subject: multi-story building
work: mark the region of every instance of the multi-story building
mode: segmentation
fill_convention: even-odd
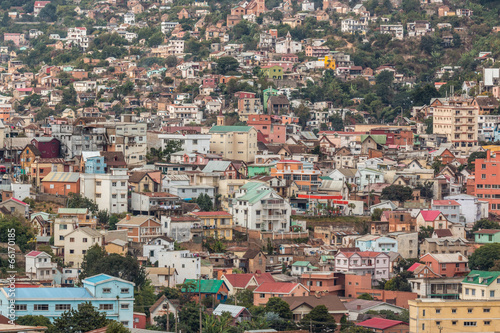
[[[85,302],[89,302],[99,311],[105,313],[107,318],[118,321],[128,328],[133,328],[134,283],[115,277],[104,274],[100,274],[87,278],[82,281],[82,287],[74,287],[16,288],[15,296],[11,295],[7,288],[0,289],[0,314],[6,316],[11,313],[9,306],[15,301],[15,313],[16,319],[26,315],[43,316],[53,321],[57,318],[61,317],[63,313],[72,309],[77,310],[80,305]]]
[[[104,237],[100,232],[94,229],[87,227],[77,228],[71,232],[66,235],[64,239],[64,263],[70,267],[81,267],[82,262],[85,255],[88,249],[94,245],[102,246]]]
[[[470,271],[468,267],[468,258],[460,253],[446,254],[434,254],[428,253],[420,257],[420,261],[424,263],[435,273],[440,275],[446,277],[462,276],[466,274]]]
[[[169,141],[180,141],[182,150],[189,153],[196,152],[204,154],[209,153],[210,149],[210,144],[211,134],[185,134],[169,133],[167,134],[159,134],[158,138],[161,142],[162,149],[165,149]]]
[[[240,116],[240,120],[245,121],[246,121],[251,117],[249,116],[260,114],[262,113],[262,107],[260,98],[250,97],[242,97],[238,99],[238,115]]]
[[[440,211],[449,222],[456,223],[465,223],[465,218],[461,219],[461,206],[457,201],[453,200],[432,200],[431,210]]]
[[[254,230],[271,231],[288,231],[290,224],[291,208],[289,203],[280,196],[270,187],[267,184],[258,182],[250,182],[240,187],[239,193],[235,193],[235,197],[231,212],[234,217],[234,223],[239,226]]]
[[[66,40],[68,44],[73,44],[80,47],[85,50],[89,47],[89,36],[87,36],[87,31],[86,27],[76,27],[72,28],[68,28],[67,36]]]
[[[217,239],[221,239],[232,240],[233,235],[232,231],[233,227],[233,216],[227,212],[223,211],[211,211],[209,212],[194,212],[190,213],[190,214],[198,217],[201,221],[202,226],[203,230],[203,237],[212,237]]]
[[[393,39],[396,39],[403,40],[404,36],[404,29],[402,24],[397,24],[393,25],[380,25],[380,33],[385,34],[389,34],[393,36]]]
[[[199,110],[198,106],[194,104],[171,104],[167,106],[168,116],[174,119],[181,119],[184,126],[188,125],[192,123],[200,124],[203,119],[203,112]]]
[[[314,169],[311,163],[294,160],[281,160],[277,162],[275,167],[271,169],[271,176],[286,180],[288,185],[295,183],[300,191],[309,192],[316,192],[321,184],[321,180],[319,178],[321,175],[321,171]]]
[[[433,30],[431,27],[431,23],[428,21],[415,21],[413,22],[409,22],[407,23],[407,27],[408,37],[420,37],[426,35],[427,35],[433,32]]]
[[[33,280],[47,280],[51,281],[57,267],[57,263],[52,263],[50,255],[42,251],[31,251],[25,255],[26,260],[25,264],[25,268],[26,276]]]
[[[118,230],[127,230],[128,234],[128,240],[132,242],[146,243],[157,237],[163,236],[161,225],[154,217],[142,215],[131,217],[128,213],[125,218],[120,221],[116,224]]]
[[[116,123],[104,123],[108,140],[107,151],[122,152],[128,167],[135,167],[142,166],[146,163],[147,141],[147,136],[146,132],[148,124],[135,122],[128,114],[128,118],[123,119],[127,121]]]
[[[210,144],[210,152],[214,154],[220,154],[224,159],[235,160],[240,160],[246,162],[253,162],[258,149],[257,146],[257,130],[251,126],[213,126],[210,130],[211,137]]]
[[[390,275],[390,258],[388,254],[380,252],[365,251],[365,252],[360,251],[354,252],[345,252],[339,251],[335,256],[335,270],[341,272],[352,272],[359,275],[371,274],[374,280],[388,279]]]
[[[373,235],[368,234],[360,237],[355,240],[356,247],[362,251],[385,252],[383,253],[392,252],[398,252],[398,245],[396,240],[392,238],[388,237]]]
[[[473,105],[473,100],[460,98],[449,98],[440,100],[439,104],[434,106],[433,119],[433,133],[438,134],[443,134],[447,136],[447,141],[452,143],[456,150],[467,151],[478,144],[478,108]]]
[[[285,144],[287,136],[286,135],[286,125],[281,123],[275,122],[270,115],[265,115],[253,114],[248,116],[247,120],[247,124],[254,127],[261,132],[267,142],[273,144]]]
[[[127,169],[112,168],[110,173],[103,174],[95,173],[82,173],[80,177],[80,193],[84,196],[96,202],[100,210],[106,210],[112,214],[120,214],[128,211],[128,200],[127,196],[129,188]]]
[[[411,333],[432,333],[436,332],[447,333],[466,332],[470,333],[477,332],[495,332],[500,323],[500,301],[496,300],[449,300],[425,299],[409,300],[409,328]]]
[[[366,34],[368,30],[368,25],[367,23],[352,19],[343,19],[341,23],[341,31],[353,34],[354,33]]]
[[[184,283],[185,279],[200,278],[201,276],[201,261],[199,256],[196,256],[187,250],[182,250],[180,251],[160,251],[158,254],[158,267],[165,267],[174,268],[178,271],[177,279],[177,283]]]
[[[478,199],[486,201],[489,203],[489,210],[493,213],[500,214],[500,173],[498,173],[498,167],[500,164],[500,154],[498,155],[488,149],[486,158],[482,159],[479,158],[475,160],[475,193]]]
[[[496,141],[496,132],[498,127],[500,123],[500,115],[483,114],[478,116],[478,139],[482,141]]]

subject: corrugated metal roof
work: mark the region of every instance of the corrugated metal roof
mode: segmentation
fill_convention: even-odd
[[[25,298],[34,299],[52,300],[55,299],[70,299],[93,298],[86,288],[73,288],[71,287],[65,288],[16,288],[15,292],[15,296],[16,300],[27,299]],[[8,293],[8,289],[4,288],[4,292]]]
[[[65,182],[74,183],[78,181],[80,177],[80,173],[70,172],[51,172],[41,180],[43,181],[41,182]]]
[[[88,210],[87,208],[59,208],[58,210],[58,214],[75,214],[73,215],[82,214],[87,214]]]
[[[214,315],[219,316],[226,312],[230,313],[233,318],[234,318],[240,314],[245,308],[246,307],[233,305],[224,304],[220,304],[214,309],[213,313]]]
[[[212,133],[218,133],[237,132],[247,132],[251,130],[252,126],[213,126],[210,130],[209,132]]]
[[[209,161],[206,165],[202,171],[204,172],[202,173],[219,172],[223,172],[227,170],[231,163],[231,161]]]

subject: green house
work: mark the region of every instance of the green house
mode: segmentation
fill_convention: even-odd
[[[283,78],[283,67],[276,65],[272,66],[268,66],[262,67],[262,72],[265,77],[269,79],[273,79],[282,80]]]
[[[500,230],[496,229],[483,229],[475,232],[474,231],[475,241],[477,243],[485,244],[492,243],[500,243]]]
[[[186,279],[181,287],[181,293],[191,293],[195,298],[201,296],[202,299],[211,296],[220,302],[224,303],[227,298],[228,292],[229,290],[226,284],[223,280],[204,280],[190,279]]]
[[[271,168],[275,165],[267,164],[255,164],[253,165],[249,165],[247,166],[248,170],[248,177],[251,178],[257,175],[269,175]]]

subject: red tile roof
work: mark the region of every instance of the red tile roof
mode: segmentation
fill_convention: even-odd
[[[375,329],[384,330],[397,325],[401,324],[408,325],[408,324],[403,322],[403,321],[384,319],[385,318],[372,318],[361,322],[356,324],[356,325]]]
[[[256,293],[263,293],[284,294],[289,294],[299,285],[298,283],[276,282],[264,282],[258,287],[253,291]]]
[[[12,198],[10,199],[16,202],[24,205],[27,206],[28,204],[20,200],[15,198]]]
[[[25,256],[35,257],[42,253],[41,251],[31,251]]]
[[[433,221],[438,217],[441,212],[437,210],[421,210],[420,213],[426,222],[427,221]]]
[[[420,265],[421,265],[423,264],[416,262],[418,263],[414,263],[411,267],[407,269],[408,271],[412,272],[417,269]]]
[[[358,251],[354,252],[341,252],[349,258],[350,257],[355,254],[357,254],[361,256],[362,257],[375,257],[383,253],[383,252],[365,251]]]
[[[500,230],[498,229],[480,229],[482,230],[475,231],[474,234],[495,234],[500,232]]]
[[[253,276],[253,274],[228,274],[223,276],[225,277],[225,278],[233,287],[238,288],[245,288]]]

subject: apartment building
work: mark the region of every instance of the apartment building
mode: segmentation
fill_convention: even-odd
[[[486,158],[482,159],[476,159],[475,162],[475,193],[478,199],[486,201],[489,203],[489,209],[492,213],[499,214],[500,212],[500,172],[498,172],[500,165],[500,156],[488,149]]]
[[[132,242],[146,243],[157,237],[163,236],[161,225],[155,218],[150,216],[144,215],[135,216],[131,217],[128,213],[125,218],[120,221],[116,224],[118,230],[127,230],[128,234],[128,240]]]
[[[253,230],[272,231],[288,231],[290,224],[291,208],[289,203],[280,196],[270,187],[267,184],[259,182],[249,182],[240,187],[239,193],[235,193],[235,197],[231,208],[231,212],[234,217],[234,224]]]
[[[277,178],[286,180],[288,186],[295,183],[300,191],[309,192],[316,192],[321,184],[321,180],[319,178],[321,175],[321,171],[313,169],[313,165],[311,163],[294,160],[281,160],[277,162],[275,167],[271,169],[271,176]]]
[[[375,280],[385,279],[389,279],[390,273],[390,258],[388,254],[380,252],[362,251],[356,252],[338,252],[335,256],[335,270],[341,272],[352,272],[358,275],[370,274]]]
[[[80,47],[84,50],[86,50],[89,46],[89,36],[87,36],[87,29],[84,27],[75,27],[73,28],[69,28],[67,33],[67,37],[66,40],[68,44],[72,44]]]
[[[353,34],[354,33],[365,34],[368,30],[368,25],[367,23],[352,19],[343,19],[341,23],[341,31]]]
[[[446,333],[467,332],[471,333],[476,332],[495,332],[500,323],[500,301],[496,300],[445,300],[437,299],[423,298],[409,301],[409,313],[410,319],[409,327],[411,333],[432,333],[437,332]]]
[[[96,202],[100,210],[106,210],[112,214],[120,214],[128,211],[128,200],[127,196],[129,187],[127,169],[112,168],[110,173],[103,174],[95,173],[84,173],[80,174],[80,193],[85,197]]]
[[[424,263],[435,273],[445,277],[462,276],[466,274],[470,271],[468,267],[468,258],[460,253],[444,254],[432,254],[428,253],[420,257],[420,261]]]
[[[100,274],[84,279],[81,287],[57,287],[35,288],[16,288],[16,292],[13,298],[5,288],[0,289],[0,314],[5,316],[11,312],[9,306],[15,301],[15,315],[16,319],[26,315],[42,316],[48,318],[52,323],[56,318],[60,318],[65,312],[73,309],[77,310],[80,305],[84,302],[90,302],[100,312],[104,313],[108,319],[112,319],[121,323],[128,328],[133,328],[134,283],[104,274]]]
[[[76,268],[81,266],[84,257],[88,249],[94,245],[103,246],[103,236],[99,231],[86,227],[82,228],[78,228],[67,234],[64,240],[64,263],[70,267]]]
[[[167,145],[170,141],[180,141],[181,145],[182,151],[189,152],[197,152],[203,154],[209,153],[210,149],[210,144],[211,134],[193,134],[185,133],[181,134],[175,133],[168,133],[166,134],[159,134],[158,138],[161,142],[162,149],[165,149]]]
[[[218,239],[232,240],[233,234],[233,216],[227,212],[223,211],[212,211],[208,212],[195,212],[189,213],[200,219],[203,230],[203,238],[212,237]]]
[[[396,24],[394,25],[380,25],[380,33],[385,34],[389,34],[393,36],[393,39],[403,40],[404,36],[404,29],[402,24]]]
[[[31,279],[38,280],[52,280],[56,270],[57,268],[57,263],[52,263],[50,255],[42,251],[31,251],[25,255],[26,260],[25,263],[25,268],[26,276]]]
[[[270,115],[264,115],[254,114],[248,116],[247,124],[256,128],[264,137],[267,142],[277,144],[277,143],[284,144],[286,143],[286,125],[279,122],[274,121]]]
[[[146,164],[147,142],[147,136],[146,132],[147,128],[147,123],[139,123],[134,121],[130,115],[125,121],[117,123],[104,123],[104,127],[106,128],[106,135],[108,139],[107,151],[122,152],[128,167],[138,167]]]
[[[455,148],[460,151],[467,151],[478,144],[478,108],[473,105],[473,100],[469,99],[459,98],[455,98],[440,99],[438,104],[434,106],[433,117],[433,133],[446,135],[447,141],[452,143]]]
[[[240,116],[240,120],[245,121],[249,119],[251,115],[256,115],[262,113],[262,106],[260,98],[250,97],[240,97],[238,100],[238,115]]]
[[[462,291],[461,300],[500,300],[500,271],[485,271],[473,270],[462,280]]]
[[[158,254],[158,267],[167,267],[174,268],[178,271],[177,279],[177,283],[184,283],[185,279],[197,278],[201,277],[201,258],[198,256],[196,256],[187,250],[182,250],[180,251],[160,251]]]
[[[199,110],[198,106],[194,104],[171,104],[167,106],[168,114],[170,118],[177,119],[182,119],[182,126],[186,126],[192,123],[200,124],[203,119],[203,112]]]
[[[234,160],[240,160],[246,162],[253,162],[258,149],[257,146],[257,130],[251,126],[222,126],[218,125],[211,128],[209,132],[211,134],[210,147],[210,153],[223,155],[221,156],[225,159]]]

